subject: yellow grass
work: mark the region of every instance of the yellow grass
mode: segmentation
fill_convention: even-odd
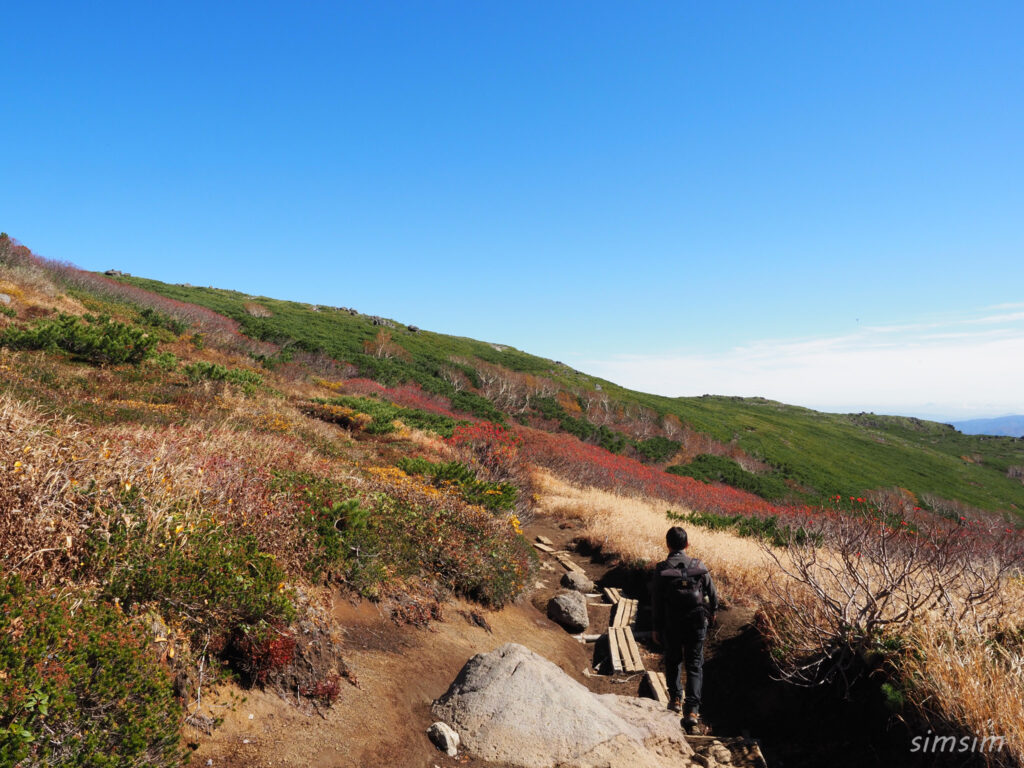
[[[905,659],[905,671],[912,682],[911,697],[928,711],[936,713],[943,722],[932,723],[934,730],[941,734],[946,723],[956,724],[964,732],[979,737],[1002,737],[1006,743],[1001,751],[985,755],[992,765],[1024,765],[1024,660],[1019,646],[1013,651],[989,641],[972,630],[960,630],[930,623],[911,628],[914,652]]]
[[[1006,740],[1003,750],[984,755],[991,765],[1024,765],[1024,650],[1019,643],[993,644],[990,638],[969,627],[954,628],[943,622],[931,620],[909,627],[909,651],[902,662],[912,704],[935,718],[934,733],[977,734],[979,741],[986,736],[1001,736]],[[573,485],[546,471],[535,472],[538,514],[579,521],[581,536],[587,541],[636,565],[653,563],[665,557],[664,533],[672,523],[665,514],[670,507],[667,502]],[[798,602],[778,605],[778,596],[765,586],[769,575],[784,578],[758,543],[727,533],[689,527],[692,554],[707,563],[721,589],[733,602],[750,602],[774,611],[798,610]],[[1001,598],[1010,608],[1010,616],[1017,625],[1024,614],[1024,582],[1010,582]],[[803,609],[813,612],[817,605],[805,604]],[[1012,626],[1008,629],[1020,635],[1020,628]],[[686,514],[676,507],[672,512]]]
[[[534,475],[537,492],[537,514],[553,517],[574,519],[582,522],[581,537],[606,552],[615,553],[625,561],[636,565],[653,564],[667,556],[665,533],[675,523],[667,517],[668,503],[654,499],[619,494],[590,487],[580,487],[569,483],[546,471],[538,470]],[[765,597],[765,582],[774,565],[758,543],[726,532],[689,527],[690,554],[708,565],[721,592],[732,602],[751,602]],[[689,511],[674,507],[673,513],[685,514]]]

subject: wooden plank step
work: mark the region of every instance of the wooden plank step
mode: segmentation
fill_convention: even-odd
[[[621,598],[619,602],[615,604],[612,626],[619,627],[629,627],[635,618],[638,601],[625,598]]]
[[[642,658],[640,654],[638,646],[633,635],[631,627],[627,627],[622,630],[632,659],[633,672],[641,672],[645,670]]]
[[[620,590],[616,588],[603,588],[603,592],[608,601],[614,605],[618,603],[621,598]]]
[[[574,571],[582,574],[585,573],[583,568],[573,561],[568,554],[560,553],[555,553],[554,556],[557,561],[568,571]]]
[[[615,638],[615,644],[619,651],[623,671],[631,673],[644,671],[643,664],[630,628],[612,627],[608,635]]]
[[[608,634],[608,641],[612,668],[614,672],[623,672],[623,667],[620,652],[617,641],[617,634],[613,628],[610,628]]]
[[[554,547],[553,541],[543,535],[539,535],[535,538],[537,542],[551,548],[553,551]]]
[[[537,549],[541,551],[549,554],[554,552],[554,549],[550,546],[540,542],[532,542],[533,546]]]
[[[654,699],[667,706],[669,702],[669,698],[664,673],[657,671],[647,670],[646,679],[648,689],[652,694]]]
[[[627,610],[627,602],[624,598],[619,601],[614,606],[611,626],[617,628],[621,627]]]

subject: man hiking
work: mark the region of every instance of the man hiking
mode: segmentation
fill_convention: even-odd
[[[698,560],[688,557],[684,552],[688,544],[687,532],[682,528],[675,525],[665,535],[670,557],[656,565],[651,586],[654,638],[655,642],[663,645],[667,685],[670,698],[669,709],[679,712],[682,691],[680,670],[685,660],[686,682],[682,725],[691,734],[698,726],[701,697],[705,640],[709,621],[713,623],[718,607],[717,592],[707,568]]]

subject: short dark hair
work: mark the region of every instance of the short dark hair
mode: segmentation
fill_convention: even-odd
[[[674,526],[667,531],[666,538],[666,542],[669,548],[674,551],[685,549],[688,544],[688,537],[686,531],[682,527]]]

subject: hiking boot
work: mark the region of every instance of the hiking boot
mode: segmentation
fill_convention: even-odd
[[[699,714],[697,710],[687,710],[681,722],[682,727],[688,734],[692,734],[697,731],[699,724]]]
[[[682,708],[681,698],[677,696],[672,697],[668,705],[668,710],[675,712],[681,712]]]

